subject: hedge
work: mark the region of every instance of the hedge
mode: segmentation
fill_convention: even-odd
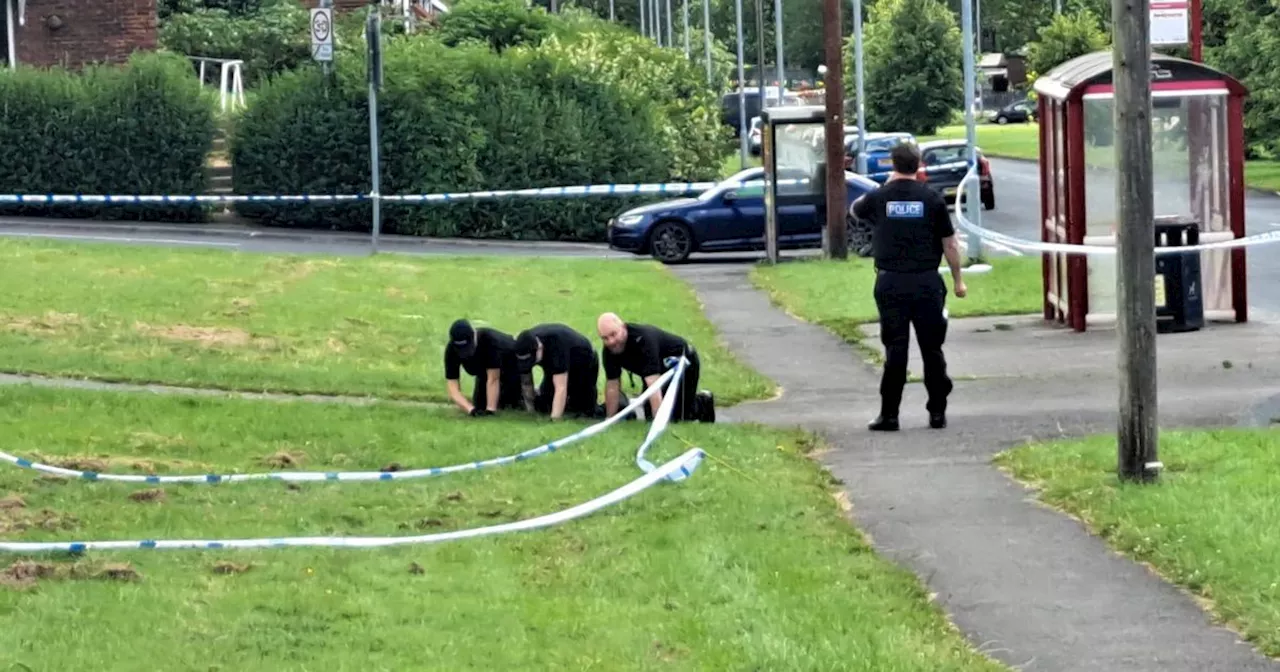
[[[188,59],[165,53],[135,54],[127,64],[91,66],[77,73],[62,69],[36,69],[25,67],[0,72],[0,147],[4,147],[4,160],[0,162],[0,194],[196,194],[205,192],[207,180],[205,165],[216,129],[215,105],[199,82]],[[0,214],[11,215],[115,219],[154,219],[172,221],[203,221],[207,208],[187,206],[60,205],[46,206],[0,204]]]
[[[389,38],[384,48],[384,87],[378,95],[382,193],[430,193],[616,182],[663,181],[671,172],[671,160],[659,144],[660,114],[654,104],[639,104],[583,67],[532,48],[512,48],[497,54],[481,45],[446,46],[433,38]],[[239,120],[231,144],[236,193],[367,193],[369,186],[367,87],[364,60],[359,52],[340,50],[328,83],[315,67],[302,67],[264,84],[254,104]],[[602,240],[606,218],[638,199],[595,197],[556,201],[524,199],[431,205],[383,204],[383,232],[415,235],[574,240]],[[238,206],[239,213],[271,225],[369,231],[372,211],[367,203],[336,205],[245,204]]]

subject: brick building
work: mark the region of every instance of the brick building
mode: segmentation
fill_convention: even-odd
[[[75,67],[94,62],[121,62],[136,50],[154,50],[157,45],[157,0],[0,0],[0,45],[4,65],[19,64],[41,66],[61,65]]]

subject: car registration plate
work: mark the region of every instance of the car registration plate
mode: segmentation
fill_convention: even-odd
[[[957,188],[953,187],[949,187],[944,190],[945,195],[950,196],[954,196],[957,192]]]

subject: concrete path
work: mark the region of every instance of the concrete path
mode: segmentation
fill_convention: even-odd
[[[822,433],[835,448],[821,458],[848,489],[855,519],[880,552],[917,572],[964,634],[994,658],[1023,670],[1242,672],[1280,669],[1280,664],[1259,654],[1230,631],[1214,625],[1193,599],[1137,564],[1114,553],[1076,521],[1032,502],[1033,495],[989,464],[993,453],[1032,439],[1051,439],[1114,431],[1117,394],[1113,330],[1079,334],[1042,325],[1040,319],[954,320],[948,348],[952,371],[984,378],[958,381],[949,410],[949,429],[928,430],[922,385],[909,385],[902,410],[903,432],[873,435],[864,428],[878,410],[878,372],[825,329],[800,322],[770,305],[766,296],[751,286],[746,268],[689,266],[679,271],[694,287],[730,349],[783,386],[783,397],[724,410],[723,419],[803,426]],[[1203,332],[1160,337],[1161,426],[1254,424],[1260,419],[1250,408],[1280,394],[1280,326],[1256,324],[1216,326]]]

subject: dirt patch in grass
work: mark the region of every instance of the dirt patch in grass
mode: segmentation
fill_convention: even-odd
[[[226,327],[205,327],[180,324],[168,326],[158,326],[135,322],[135,329],[147,335],[169,340],[197,343],[208,348],[219,346],[270,348],[276,344],[273,339],[253,336],[243,329]]]
[[[275,469],[287,469],[300,467],[306,459],[306,453],[299,451],[278,451],[272,455],[265,457],[262,461],[267,467]]]
[[[8,495],[0,499],[0,511],[25,508],[26,506],[25,500],[19,495],[13,494],[15,495]]]
[[[22,532],[32,529],[38,529],[50,531],[74,529],[78,524],[78,520],[73,516],[46,508],[30,509],[21,498],[9,499],[8,508],[0,509],[0,534],[6,534],[12,532]]]
[[[28,590],[35,587],[42,580],[106,580],[132,582],[141,580],[141,575],[130,563],[107,563],[85,562],[65,563],[39,562],[25,559],[16,561],[0,571],[0,587],[19,590]]]
[[[243,564],[226,561],[218,561],[213,565],[212,570],[214,574],[228,575],[245,573],[252,568],[252,564]]]
[[[145,459],[122,456],[49,455],[33,452],[30,459],[34,462],[72,470],[102,473],[125,470],[132,470],[149,475],[164,473],[198,471],[210,471],[210,466],[206,464],[172,459]],[[48,474],[48,478],[65,481],[66,477]]]
[[[162,502],[167,501],[167,495],[165,491],[161,489],[148,489],[135,492],[129,495],[129,499],[136,502]]]
[[[70,327],[77,327],[83,325],[83,319],[78,314],[49,311],[38,317],[24,316],[13,316],[4,318],[0,323],[7,330],[33,334],[49,334],[62,333],[68,331]]]

